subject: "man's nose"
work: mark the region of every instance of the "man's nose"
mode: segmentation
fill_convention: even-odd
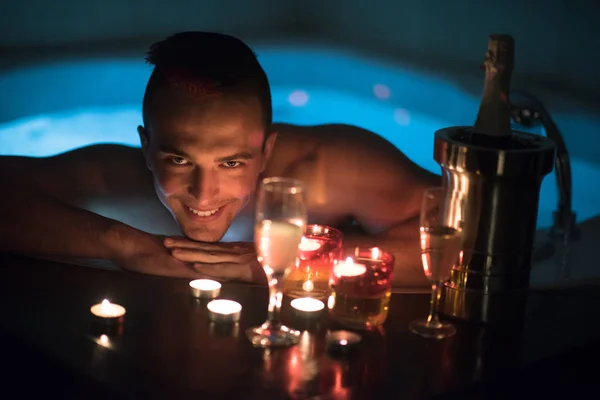
[[[201,205],[214,206],[213,202],[219,192],[218,176],[217,172],[211,169],[207,169],[196,166],[192,174],[191,181],[189,185],[189,192]]]

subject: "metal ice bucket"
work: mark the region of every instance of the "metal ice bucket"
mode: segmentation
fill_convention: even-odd
[[[472,322],[493,323],[521,315],[525,309],[536,226],[540,188],[543,178],[552,171],[555,158],[555,147],[553,142],[543,136],[515,131],[509,137],[501,139],[475,133],[472,127],[449,127],[435,132],[434,159],[441,165],[443,173],[443,183],[451,192],[464,198],[462,210],[449,210],[449,217],[460,213],[463,223],[463,249],[444,288],[443,314]],[[448,202],[446,207],[456,207],[457,202]]]

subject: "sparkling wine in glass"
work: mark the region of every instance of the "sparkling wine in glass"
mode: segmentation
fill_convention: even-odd
[[[412,332],[424,337],[440,339],[454,335],[456,331],[455,327],[451,323],[440,321],[438,314],[442,285],[448,280],[452,268],[457,261],[462,247],[462,232],[463,198],[460,193],[452,193],[443,187],[428,188],[424,194],[421,212],[420,225],[420,239],[422,260],[425,276],[432,282],[432,290],[429,314],[427,318],[416,320],[411,323],[409,327]]]
[[[260,186],[257,199],[254,236],[258,259],[264,269],[269,285],[270,299],[268,309],[268,318],[261,326],[249,328],[246,333],[253,345],[259,347],[289,346],[298,343],[300,336],[300,332],[289,328],[280,322],[279,316],[282,300],[282,288],[284,276],[295,266],[298,254],[298,248],[306,225],[307,215],[304,187],[301,181],[289,178],[272,177],[263,179]]]

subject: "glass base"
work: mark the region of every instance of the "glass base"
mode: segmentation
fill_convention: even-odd
[[[413,333],[426,338],[441,339],[453,336],[456,332],[455,326],[450,323],[440,321],[434,322],[429,323],[426,318],[425,319],[421,319],[411,322],[409,326],[409,330]]]
[[[269,322],[265,322],[262,326],[247,329],[246,334],[248,338],[255,347],[278,347],[291,346],[297,344],[300,339],[300,331],[289,328],[285,325],[273,326]]]

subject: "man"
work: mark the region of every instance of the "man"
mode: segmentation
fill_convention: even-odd
[[[376,245],[391,250],[396,257],[395,286],[425,286],[418,244],[418,218],[423,188],[441,183],[439,178],[414,164],[384,139],[360,128],[341,125],[303,127],[272,123],[271,97],[267,78],[251,49],[235,37],[213,33],[187,32],[174,35],[152,46],[146,60],[154,66],[143,101],[143,126],[138,127],[142,149],[113,145],[93,145],[48,158],[2,157],[0,163],[4,194],[1,201],[0,250],[51,258],[77,258],[109,260],[126,270],[157,275],[192,278],[206,276],[215,278],[265,283],[264,274],[258,265],[252,243],[254,198],[259,181],[266,176],[296,177],[306,183],[310,222],[338,226],[360,226],[365,233],[345,235],[345,246]]]

